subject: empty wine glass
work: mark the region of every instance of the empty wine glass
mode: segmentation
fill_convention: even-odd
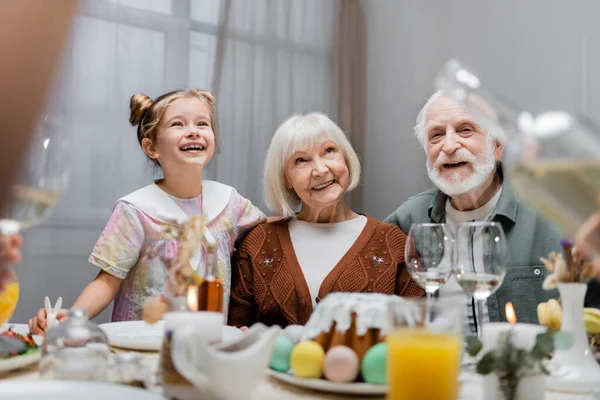
[[[457,248],[456,252],[457,260],[454,271],[456,280],[465,292],[473,297],[475,305],[474,315],[478,337],[482,336],[482,326],[486,317],[485,309],[486,299],[500,287],[504,279],[508,257],[506,238],[502,226],[496,222],[466,222],[458,225],[456,233]]]
[[[405,247],[405,255],[407,268],[413,279],[416,283],[424,289],[430,299],[438,289],[445,284],[452,274],[452,265],[454,250],[454,236],[449,226],[445,224],[425,223],[412,225],[408,235]]]
[[[21,168],[20,174],[15,184],[11,187],[7,205],[0,213],[0,234],[7,235],[14,234],[41,222],[48,216],[68,182],[68,142],[66,132],[56,115],[46,114],[39,119],[28,156]],[[7,289],[0,296],[0,324],[9,320],[18,301],[19,285],[16,275],[11,266],[3,265],[0,268],[6,268],[11,270],[12,281],[7,283]]]

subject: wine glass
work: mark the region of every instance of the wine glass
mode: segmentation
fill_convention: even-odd
[[[429,299],[431,299],[437,290],[446,283],[452,274],[452,264],[454,252],[454,236],[449,226],[445,224],[428,223],[412,224],[407,238],[405,248],[405,256],[407,268],[413,279],[418,285],[424,289]]]
[[[564,111],[546,111],[535,116],[520,108],[485,85],[473,70],[457,60],[450,60],[442,67],[435,80],[436,87],[465,107],[488,131],[505,142],[503,161],[506,166],[505,176],[520,196],[551,221],[561,227],[565,234],[573,236],[581,225],[595,212],[600,209],[598,201],[600,194],[600,129],[585,117],[575,116]],[[589,248],[600,255],[600,224],[596,224],[584,240]]]
[[[39,118],[29,152],[15,184],[11,187],[6,207],[0,211],[0,234],[7,235],[14,234],[40,223],[47,218],[68,182],[68,142],[66,132],[57,115],[53,114],[45,114]],[[11,318],[18,301],[19,293],[19,285],[17,277],[11,266],[3,265],[0,268],[8,268],[14,279],[8,283],[5,291],[0,294],[0,325],[4,324]]]
[[[502,226],[496,222],[466,222],[458,225],[456,232],[457,247],[456,252],[455,278],[464,291],[472,296],[476,307],[474,315],[477,325],[477,334],[481,338],[485,315],[484,310],[486,299],[496,291],[501,285],[505,276],[508,259],[507,244]]]

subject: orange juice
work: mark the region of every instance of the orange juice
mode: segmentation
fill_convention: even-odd
[[[451,334],[415,329],[400,329],[387,334],[388,352],[388,377],[389,387],[388,400],[456,400],[458,396],[458,380],[462,342],[462,338]]]
[[[19,282],[14,282],[7,285],[4,292],[0,294],[0,325],[5,324],[12,316],[16,307],[18,301],[19,295]]]

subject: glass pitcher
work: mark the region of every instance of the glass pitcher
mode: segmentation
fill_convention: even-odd
[[[589,121],[562,111],[549,111],[534,116],[485,86],[474,71],[457,60],[450,60],[442,68],[434,81],[437,89],[452,97],[466,108],[494,137],[502,139],[506,143],[502,160],[505,166],[505,174],[519,195],[548,219],[558,225],[566,236],[573,237],[580,226],[593,214],[600,209],[600,130]],[[590,241],[597,243],[596,250],[600,254],[600,235],[595,239],[590,236]]]

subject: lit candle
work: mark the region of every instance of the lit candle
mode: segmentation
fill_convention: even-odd
[[[485,324],[482,331],[482,342],[484,347],[483,351],[489,351],[497,346],[501,334],[508,331],[512,332],[512,337],[513,343],[516,347],[530,350],[535,344],[537,334],[547,331],[543,326],[539,325],[522,323],[517,323],[515,311],[511,302],[507,302],[505,308],[505,313],[508,323],[502,323],[498,322]]]
[[[189,310],[193,311],[197,311],[198,309],[198,287],[194,285],[190,285],[188,286],[187,295],[187,305]]]

